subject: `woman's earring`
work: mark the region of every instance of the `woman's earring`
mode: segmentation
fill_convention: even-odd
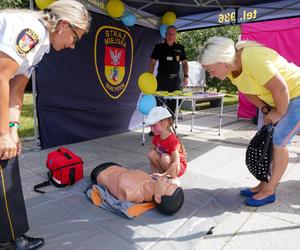
[[[61,26],[59,30],[59,34],[61,34],[63,31],[65,26]]]
[[[59,34],[61,34],[65,28],[66,26],[62,23],[60,23],[59,30]]]

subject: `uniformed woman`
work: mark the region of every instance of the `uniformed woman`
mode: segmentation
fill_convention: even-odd
[[[60,0],[52,3],[48,8],[43,11],[23,10],[11,10],[5,9],[0,12],[0,129],[0,249],[36,249],[42,246],[45,241],[41,238],[32,238],[24,235],[28,230],[28,224],[21,184],[18,162],[18,156],[21,152],[21,144],[18,135],[19,122],[25,87],[32,72],[34,67],[42,58],[44,54],[50,52],[50,45],[57,51],[67,48],[73,49],[77,41],[89,30],[90,20],[90,16],[88,12],[80,2],[73,0]]]

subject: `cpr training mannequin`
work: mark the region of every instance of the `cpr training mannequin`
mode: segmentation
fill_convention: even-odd
[[[170,176],[173,180],[181,176],[185,173],[187,165],[186,158],[186,153],[184,148],[181,142],[175,133],[172,124],[172,116],[168,109],[160,106],[153,108],[149,113],[145,121],[146,126],[151,126],[151,129],[154,134],[150,151],[149,150],[148,157],[152,168],[153,174],[161,176]]]
[[[116,163],[108,162],[99,165],[93,170],[90,177],[93,184],[99,184],[105,186],[113,196],[120,200],[138,203],[153,201],[160,212],[166,214],[172,214],[178,211],[182,207],[184,200],[184,196],[183,189],[177,185],[170,182],[168,178],[164,177],[153,178],[152,176],[141,170],[125,168]]]

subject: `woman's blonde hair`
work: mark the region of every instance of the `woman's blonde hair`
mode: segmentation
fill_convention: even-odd
[[[235,45],[233,40],[230,39],[225,37],[220,37],[216,36],[207,40],[207,42],[201,48],[200,47],[198,61],[199,59],[200,64],[204,65],[208,65],[218,63],[218,62],[231,64],[233,65],[235,60],[236,54],[236,52],[242,49],[247,47],[262,46],[262,45],[254,41],[241,41],[239,42]]]
[[[5,9],[1,11],[5,13],[9,12],[28,13],[40,19],[50,32],[54,32],[60,22],[60,21],[64,20],[68,22],[74,28],[79,28],[87,33],[89,30],[91,19],[90,15],[86,8],[85,8],[83,4],[78,1],[74,0],[57,0],[51,4],[43,11],[38,11],[25,9],[19,10],[21,9]]]
[[[88,32],[90,24],[91,18],[89,13],[82,3],[78,1],[72,0],[58,0],[49,5],[47,9],[40,13],[40,17],[45,23],[49,30],[53,32],[56,28],[59,22],[62,20],[69,22],[72,27],[75,27]]]

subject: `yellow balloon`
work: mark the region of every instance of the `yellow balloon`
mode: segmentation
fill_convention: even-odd
[[[146,72],[146,73],[141,74],[138,79],[138,85],[141,91],[146,94],[155,94],[157,87],[157,81],[153,74],[149,73]]]
[[[118,18],[122,16],[125,10],[125,8],[123,2],[120,0],[109,0],[107,4],[106,9],[109,15],[114,18]]]
[[[56,0],[35,0],[35,2],[37,6],[40,10],[44,10],[46,8],[52,3]]]
[[[176,21],[176,16],[174,12],[168,11],[170,12],[167,12],[163,15],[162,20],[162,24],[171,25],[173,25]]]

